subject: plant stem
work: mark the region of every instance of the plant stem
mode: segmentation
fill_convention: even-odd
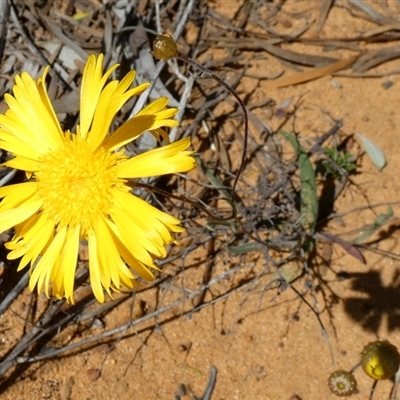
[[[248,114],[244,103],[235,90],[231,87],[224,81],[216,75],[210,70],[194,60],[180,53],[175,57],[189,64],[205,73],[209,77],[215,80],[221,85],[230,93],[234,96],[242,110],[243,114],[244,122],[244,132],[242,153],[240,165],[233,184],[231,194],[233,210],[234,210],[234,215],[236,215],[235,199],[235,192],[238,181],[244,169],[246,159],[248,136]]]

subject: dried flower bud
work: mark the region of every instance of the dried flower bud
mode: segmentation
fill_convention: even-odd
[[[352,395],[356,389],[357,383],[352,373],[343,370],[339,370],[332,373],[329,378],[328,381],[331,392],[338,396],[343,397]]]
[[[157,36],[153,43],[153,50],[151,53],[154,57],[161,60],[166,61],[177,56],[177,46],[175,41],[173,37],[169,34],[165,34]]]
[[[388,379],[394,376],[400,365],[400,355],[396,347],[386,340],[384,341],[377,341],[369,343],[365,346],[361,355],[361,364],[364,371],[367,375],[376,380]]]

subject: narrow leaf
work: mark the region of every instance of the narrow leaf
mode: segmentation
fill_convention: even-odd
[[[378,215],[375,222],[371,225],[367,227],[366,228],[362,234],[353,240],[353,243],[365,243],[365,241],[377,232],[390,221],[392,221],[396,222],[393,217],[394,217],[393,209],[390,205],[386,214],[383,213]]]
[[[358,55],[347,58],[323,67],[317,68],[289,76],[285,76],[275,80],[269,82],[267,87],[274,88],[279,88],[306,82],[312,80],[331,74],[346,67],[358,59]]]
[[[346,252],[354,257],[360,261],[361,263],[366,264],[366,261],[363,255],[360,250],[359,250],[353,245],[350,242],[346,241],[339,237],[328,233],[322,232],[319,235],[319,236],[330,242],[336,243],[340,245]]]
[[[315,171],[306,151],[304,149],[298,142],[296,136],[288,132],[281,130],[280,132],[289,142],[297,153],[298,163],[300,171],[301,189],[300,188],[301,202],[301,216],[302,218],[301,223],[304,229],[309,231],[311,235],[315,232],[318,214],[318,201],[316,185]]]
[[[240,245],[236,246],[232,246],[228,247],[229,251],[234,254],[245,254],[249,252],[255,251],[259,251],[260,249],[260,244],[255,242],[249,242],[251,243],[247,243]]]
[[[231,197],[230,194],[226,188],[226,187],[211,171],[206,165],[201,159],[199,159],[198,160],[199,164],[203,172],[209,181],[218,191],[224,198],[227,201],[232,205]]]

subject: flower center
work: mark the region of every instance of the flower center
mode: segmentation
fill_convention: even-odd
[[[43,211],[60,227],[65,226],[72,227],[81,226],[83,236],[93,226],[97,219],[109,213],[112,203],[111,189],[117,187],[124,190],[130,190],[124,185],[124,181],[116,177],[116,167],[125,157],[120,153],[109,153],[101,148],[92,153],[85,140],[76,135],[66,132],[65,146],[45,154],[40,161],[40,170],[35,174],[38,184],[38,194],[43,200]]]

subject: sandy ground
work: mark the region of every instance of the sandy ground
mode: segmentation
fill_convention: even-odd
[[[331,251],[329,266],[316,265],[322,278],[308,282],[304,277],[293,284],[318,311],[327,332],[325,336],[315,315],[291,289],[279,293],[270,290],[263,295],[239,293],[191,315],[175,319],[154,329],[132,332],[130,336],[41,363],[33,363],[5,389],[1,399],[110,399],[121,400],[142,399],[146,400],[201,397],[207,382],[210,366],[216,366],[218,374],[212,399],[286,400],[293,399],[311,400],[336,398],[328,389],[327,380],[330,373],[339,368],[349,369],[358,362],[363,345],[377,339],[387,339],[400,346],[399,275],[400,269],[399,260],[363,249],[367,264],[363,265],[337,245],[325,247],[321,243],[317,252]],[[400,74],[372,78],[359,78],[328,76],[299,85],[270,90],[269,81],[244,78],[239,88],[240,95],[249,94],[248,101],[253,103],[269,96],[279,104],[292,97],[296,100],[303,96],[302,103],[296,113],[295,128],[303,137],[315,137],[327,131],[332,125],[332,119],[343,119],[343,136],[361,133],[375,142],[384,151],[388,165],[380,172],[365,154],[358,159],[357,174],[352,176],[353,185],[343,193],[335,204],[335,212],[339,214],[370,204],[399,201],[400,135]],[[360,227],[374,222],[377,214],[388,211],[386,206],[355,212],[331,221],[323,230],[335,234],[351,233],[353,238]],[[365,30],[375,25],[357,18],[355,23],[343,8],[333,7],[320,36],[327,37]],[[252,58],[248,73],[271,76],[283,69],[281,62],[265,53],[263,59],[245,51],[245,57]],[[372,245],[377,249],[398,252],[399,231],[393,223],[387,237]],[[317,8],[314,1],[299,4],[288,2],[275,29],[285,28],[285,15],[293,16],[302,7]],[[358,369],[355,373],[359,386],[355,399],[367,399],[373,382]],[[233,16],[239,2],[234,1],[209,2],[228,18]],[[129,317],[129,305],[125,305],[105,319],[105,328]],[[4,330],[1,341],[4,348],[12,337],[12,320],[2,316],[1,323]],[[373,399],[388,399],[392,383],[387,381],[378,383]],[[394,60],[377,69],[380,73],[400,68],[400,60]],[[308,46],[297,44],[296,51],[311,51]],[[400,206],[395,204],[393,208],[395,217],[400,215]],[[274,116],[267,122],[275,127],[279,122]],[[228,255],[222,253],[216,261],[222,263]],[[18,313],[22,306],[17,304],[12,307]],[[91,328],[94,335],[104,328]],[[346,51],[336,51],[335,55],[347,55]],[[211,47],[208,53],[220,54]],[[359,151],[360,145],[355,143],[353,149]],[[389,88],[385,84],[389,81],[393,84]],[[95,376],[100,368],[100,377]],[[331,346],[334,364],[330,353]]]

